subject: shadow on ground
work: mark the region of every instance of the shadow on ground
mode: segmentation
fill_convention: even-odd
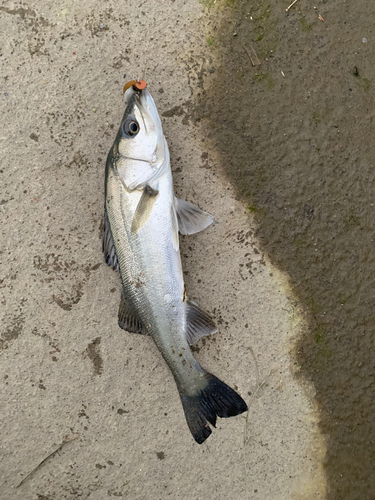
[[[195,119],[204,122],[213,146],[219,153],[228,177],[237,187],[238,194],[258,220],[258,236],[272,261],[287,272],[308,316],[309,329],[300,340],[296,354],[300,369],[300,376],[313,381],[321,411],[321,432],[326,438],[328,450],[325,462],[329,498],[351,500],[370,497],[375,491],[374,332],[374,210],[374,87],[372,2],[360,0],[354,11],[345,3],[333,4],[324,0],[316,3],[317,9],[301,1],[286,13],[287,2],[238,1],[218,10],[208,11],[207,42],[218,62],[214,77],[210,76],[209,90],[201,93],[195,108]]]

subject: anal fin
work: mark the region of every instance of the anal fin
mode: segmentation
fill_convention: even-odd
[[[118,321],[119,327],[131,333],[137,333],[141,334],[148,335],[148,333],[141,321],[129,305],[124,296],[122,291],[118,315]]]
[[[191,301],[187,300],[187,317],[186,336],[187,342],[191,345],[195,344],[198,340],[204,336],[207,336],[217,332],[217,328],[213,320],[207,313],[200,309],[198,305]]]

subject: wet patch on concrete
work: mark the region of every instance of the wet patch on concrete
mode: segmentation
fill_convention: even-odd
[[[77,304],[80,300],[83,294],[83,282],[78,283],[73,285],[71,291],[70,289],[69,295],[74,295],[71,297],[57,296],[53,295],[52,297],[53,301],[59,305],[63,310],[70,311],[73,305]]]
[[[46,27],[52,28],[55,24],[51,22],[41,15],[40,15],[34,10],[28,7],[21,7],[12,9],[5,6],[0,6],[0,12],[2,12],[6,15],[14,16],[20,18],[22,22],[29,31],[30,35],[27,40],[28,47],[26,48],[31,56],[43,56],[41,55],[49,56],[49,51],[44,47],[46,40],[44,31]]]
[[[22,312],[12,317],[8,324],[5,328],[0,338],[0,349],[7,349],[11,343],[19,337],[22,333],[25,320],[24,314]]]
[[[93,265],[88,264],[83,266],[78,264],[72,259],[66,258],[62,255],[51,253],[34,256],[34,267],[40,272],[40,278],[43,283],[50,283],[54,281],[62,282],[66,285],[62,291],[60,286],[55,286],[56,293],[52,294],[52,300],[61,308],[66,311],[70,311],[74,305],[78,304],[84,293],[84,286],[89,279],[92,272],[97,270],[100,267],[101,263]],[[72,272],[76,277],[73,283],[66,279]]]

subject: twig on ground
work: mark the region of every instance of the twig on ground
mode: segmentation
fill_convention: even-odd
[[[261,384],[258,384],[256,389],[253,394],[252,393],[248,406],[250,410],[250,408],[251,404],[257,394],[262,388],[271,375],[277,371],[277,369],[273,368],[264,379]],[[249,412],[248,410],[245,420],[244,439],[244,443],[245,445],[249,442],[251,437],[248,433],[248,426]]]
[[[21,486],[31,475],[49,459],[53,457],[65,444],[78,438],[80,436],[78,435],[69,439],[65,438],[64,439],[60,445],[52,452],[39,463],[31,472],[27,474],[17,486],[17,488]]]
[[[253,67],[254,66],[260,66],[261,64],[261,62],[256,53],[254,48],[251,43],[250,45],[250,49],[248,49],[244,44],[243,47],[244,49],[248,55],[251,61]]]
[[[286,12],[290,11],[288,10],[299,0],[294,0],[286,9]]]
[[[254,351],[252,347],[250,345],[248,349],[249,349],[252,355],[254,361],[256,374],[256,383],[257,387],[258,387],[260,383],[259,376],[259,369],[256,356]]]

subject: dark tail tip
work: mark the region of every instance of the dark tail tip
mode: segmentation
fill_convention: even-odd
[[[208,438],[212,431],[208,423],[216,427],[216,417],[226,418],[238,415],[248,410],[247,404],[235,391],[223,382],[211,374],[207,374],[207,385],[197,396],[188,396],[181,393],[180,395],[188,426],[196,442],[201,444]]]

